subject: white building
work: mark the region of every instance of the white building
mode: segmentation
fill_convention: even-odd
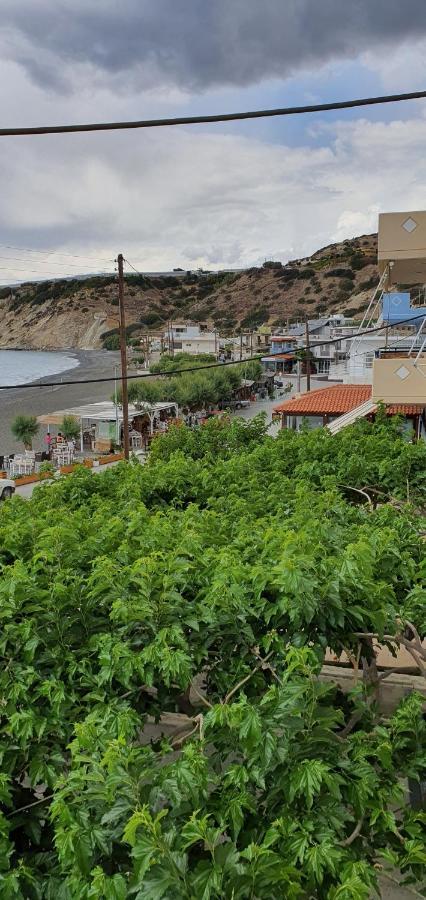
[[[333,315],[328,317],[308,321],[309,334],[312,354],[315,361],[315,369],[318,374],[328,374],[332,377],[331,370],[336,368],[341,362],[347,358],[350,349],[352,335],[358,330],[358,326],[353,326],[343,315]],[[297,337],[298,346],[306,346],[306,328],[304,324],[290,328],[289,334]]]
[[[168,347],[168,352],[174,354],[182,352],[195,355],[198,354],[212,354],[217,356],[219,344],[218,335],[216,332],[212,332],[202,331],[198,325],[174,324],[165,333],[163,337],[165,347]]]

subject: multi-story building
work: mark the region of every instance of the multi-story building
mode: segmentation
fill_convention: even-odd
[[[173,323],[163,335],[163,345],[166,351],[172,354],[184,352],[192,355],[201,354],[205,354],[218,355],[219,341],[217,332],[212,332],[202,331],[198,325],[190,325],[182,323]]]

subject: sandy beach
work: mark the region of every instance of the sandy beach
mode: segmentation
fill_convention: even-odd
[[[22,450],[22,445],[16,442],[11,432],[11,423],[18,414],[38,415],[77,406],[86,403],[109,400],[114,390],[114,367],[120,365],[120,353],[102,350],[77,351],[66,351],[69,356],[78,359],[79,366],[38,381],[34,384],[28,384],[17,389],[4,389],[0,391],[0,453],[5,454]],[[100,378],[110,377],[112,381],[92,384],[78,384],[85,379]],[[34,441],[34,449],[43,448],[44,428],[40,428],[39,434]],[[63,385],[54,387],[46,386],[45,381],[74,381],[75,384]]]

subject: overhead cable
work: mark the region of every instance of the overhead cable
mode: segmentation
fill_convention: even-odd
[[[200,372],[210,369],[222,368],[228,366],[244,366],[247,362],[265,360],[283,356],[283,351],[273,353],[264,353],[241,360],[235,360],[167,371],[143,374],[127,375],[127,380],[140,380],[147,378],[169,377],[189,372]],[[80,385],[100,383],[110,383],[116,381],[116,373],[110,377],[106,376],[92,379],[49,381],[40,381],[33,383],[27,383],[11,385],[0,385],[0,390],[9,390],[29,388],[59,387],[73,385]],[[311,343],[309,349],[340,343],[344,339],[352,340],[356,338],[391,329],[402,325],[411,324],[419,319],[426,319],[425,313],[417,315],[388,325],[383,325],[357,332],[353,334]],[[299,353],[308,349],[306,345],[302,345],[291,351],[285,351],[286,358],[297,359]]]
[[[10,127],[0,128],[0,137],[74,133],[166,127],[183,125],[202,124],[261,118],[280,117],[344,109],[356,108],[403,101],[422,99],[426,97],[426,90],[406,93],[387,95],[326,103],[220,114],[172,117],[167,118],[80,124],[21,127]]]

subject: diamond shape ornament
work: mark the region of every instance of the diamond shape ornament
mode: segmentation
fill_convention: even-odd
[[[412,217],[408,217],[402,224],[402,226],[406,232],[411,234],[417,227],[417,223]]]
[[[395,372],[394,374],[403,381],[410,375],[410,371],[408,370],[406,366],[400,366]]]

